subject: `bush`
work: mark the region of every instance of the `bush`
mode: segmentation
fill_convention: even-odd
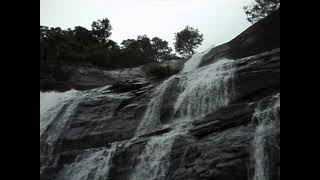
[[[63,69],[63,68],[61,64],[57,64],[59,65],[55,65],[54,69],[53,67],[52,77],[54,80],[59,81],[66,81],[70,79],[71,73],[72,72],[69,72]]]
[[[93,51],[94,52],[89,53],[86,59],[87,62],[91,62],[94,65],[102,67],[106,67],[110,66],[112,60],[109,54],[106,50],[102,49],[97,49]]]
[[[178,72],[167,65],[165,65],[165,66],[160,63],[150,63],[145,65],[144,65],[142,69],[149,75],[154,77],[157,78],[165,78],[177,73]]]

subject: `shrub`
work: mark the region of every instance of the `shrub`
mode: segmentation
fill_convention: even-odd
[[[171,66],[166,65],[162,65],[161,63],[151,63],[144,65],[142,69],[149,75],[154,77],[155,78],[163,78],[168,77],[172,75],[177,73],[178,72],[170,67]]]

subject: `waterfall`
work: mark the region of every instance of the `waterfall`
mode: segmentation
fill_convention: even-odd
[[[177,121],[169,125],[174,129],[160,136],[155,136],[150,138],[145,147],[143,151],[139,157],[139,161],[132,174],[130,180],[166,180],[166,176],[167,170],[170,165],[170,156],[171,148],[174,142],[175,138],[179,135],[184,135],[190,127],[191,127],[189,123],[191,119],[185,118]]]
[[[182,73],[189,72],[194,70],[198,67],[201,62],[203,56],[209,52],[214,46],[215,48],[214,44],[213,46],[211,46],[205,51],[200,53],[196,53],[192,55],[190,59],[186,62],[185,63],[183,68]]]
[[[185,77],[180,81],[180,88],[184,90],[179,96],[175,104],[175,112],[180,116],[189,116],[196,117],[204,115],[222,106],[227,105],[232,97],[233,93],[233,77],[235,68],[234,68],[232,60],[222,59],[217,62],[213,64],[203,67],[192,72],[184,74]]]
[[[55,92],[40,92],[40,136],[43,134],[48,127],[55,119],[59,114],[58,112],[62,110],[64,106],[66,106],[72,102],[77,96],[79,92],[75,90],[71,90],[63,93]]]
[[[269,161],[268,152],[266,149],[271,139],[271,145],[277,146],[276,142],[275,137],[279,131],[280,123],[280,94],[276,94],[267,105],[262,104],[258,104],[252,117],[253,123],[258,123],[255,129],[253,142],[252,143],[252,155],[251,159],[254,172],[253,177],[252,175],[252,180],[269,180],[269,166],[270,162]]]
[[[176,112],[177,110],[180,116],[177,117],[167,125],[162,125],[162,127],[169,126],[173,129],[169,132],[158,136],[151,137],[145,146],[144,149],[139,157],[139,161],[136,167],[133,171],[130,179],[135,180],[148,180],[150,179],[165,180],[167,171],[170,165],[170,151],[175,139],[179,135],[184,135],[191,125],[189,124],[196,118],[220,107],[228,104],[233,92],[233,83],[232,79],[234,71],[233,65],[231,60],[223,59],[211,65],[190,72],[184,73],[179,75],[180,83],[179,87],[184,91],[179,95],[174,107]],[[160,115],[160,111],[167,88],[171,85],[172,81],[177,76],[173,76],[161,84],[153,93],[153,97],[148,105],[147,109],[137,131],[138,134],[143,134],[152,131],[159,121]],[[195,61],[192,58],[188,61]]]
[[[133,180],[148,180],[150,179],[165,180],[166,170],[169,166],[170,160],[169,162],[169,157],[168,157],[170,153],[171,147],[174,141],[175,134],[169,133],[166,134],[162,136],[155,136],[150,139],[144,149],[144,150],[139,158],[140,160],[135,169],[133,174],[132,174],[130,179]]]
[[[55,92],[40,92],[40,142],[42,142],[40,148],[40,153],[49,154],[53,152],[56,143],[59,139],[64,130],[68,120],[74,112],[76,108],[82,97],[82,93],[75,90],[71,90],[63,93]]]
[[[122,98],[128,95],[124,94],[113,94],[108,90],[109,86],[104,87],[80,92],[81,91],[72,90],[61,93],[59,92],[40,92],[40,155],[42,154],[46,156],[52,154],[58,140],[63,132],[67,127],[67,123],[73,113],[75,112],[76,108],[80,102],[102,98]],[[111,165],[112,157],[116,150],[117,150],[118,144],[114,142],[109,149],[104,147],[100,148],[86,150],[77,155],[75,162],[63,168],[59,173],[56,179],[59,180],[87,180],[91,179],[96,180],[107,179]],[[41,174],[50,161],[45,161],[40,169],[40,174]]]
[[[153,130],[157,125],[159,122],[160,115],[160,111],[163,99],[166,92],[167,87],[170,86],[173,81],[177,76],[175,75],[173,76],[172,76],[161,84],[153,91],[151,100],[148,104],[147,108],[141,121],[136,131],[136,135],[134,136],[138,137],[140,135],[148,133]]]
[[[71,164],[64,167],[59,173],[56,179],[57,180],[104,180],[108,179],[110,168],[111,168],[112,158],[117,149],[118,145],[117,143],[113,143],[110,148],[90,149],[85,151],[78,155],[74,163]]]
[[[111,86],[106,86],[86,91],[71,90],[64,92],[53,92],[55,91],[47,92],[40,92],[40,140],[52,146],[58,139],[60,135],[64,130],[68,120],[74,112],[77,106],[80,102],[85,101],[89,99],[103,98],[107,97],[114,98],[121,98],[122,96],[126,96],[126,94],[113,94],[107,89]]]

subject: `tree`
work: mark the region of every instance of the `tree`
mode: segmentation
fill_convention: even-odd
[[[91,26],[92,28],[92,33],[95,38],[101,43],[106,43],[107,38],[110,37],[111,33],[112,27],[109,20],[106,18],[96,21],[94,21]]]
[[[49,28],[46,26],[41,26],[40,24],[40,41],[46,40],[47,36],[48,38]]]
[[[191,27],[187,26],[186,28],[181,31],[175,34],[175,41],[174,46],[177,52],[187,59],[189,57],[196,52],[193,50],[195,49],[200,45],[202,44],[203,38],[203,34],[200,34],[198,29],[195,29]]]
[[[255,3],[247,6],[244,6],[244,10],[247,16],[247,20],[252,24],[257,22],[270,14],[274,11],[280,8],[280,0],[255,0]]]
[[[138,47],[140,54],[146,57],[153,57],[154,55],[153,49],[151,43],[150,38],[147,37],[147,35],[137,36],[137,41]]]
[[[94,41],[93,35],[92,35],[90,31],[85,28],[81,26],[76,26],[73,31],[74,39],[78,42],[83,45],[87,45],[92,42]]]
[[[50,28],[47,32],[46,36],[46,40],[47,40],[53,43],[58,43],[64,40],[64,31],[59,27],[55,27],[57,28]]]
[[[119,50],[120,48],[118,44],[114,41],[112,40],[108,40],[105,45],[104,47],[109,50]]]
[[[149,38],[145,35],[141,35],[137,37],[137,40],[133,39],[129,39],[125,40],[122,41],[121,45],[123,45],[123,50],[132,55],[135,55],[147,57],[153,57],[154,55],[154,54],[151,43],[150,38]]]
[[[171,51],[172,53],[172,48],[168,47],[168,42],[163,40],[158,37],[155,37],[151,39],[151,44],[154,55],[154,58],[159,61],[165,60],[169,58]]]

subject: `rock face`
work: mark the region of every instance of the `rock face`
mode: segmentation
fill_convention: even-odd
[[[271,47],[272,51],[268,48],[252,56],[245,56],[231,60],[215,59],[222,56],[216,54],[204,57],[200,68],[192,71],[175,75],[163,81],[155,81],[142,77],[138,69],[127,69],[126,72],[135,72],[125,77],[119,72],[104,72],[131,81],[121,81],[105,87],[82,91],[77,91],[70,94],[53,94],[49,92],[40,95],[50,100],[51,104],[42,103],[44,107],[40,121],[41,128],[40,137],[40,179],[45,180],[61,179],[70,180],[76,179],[141,180],[241,180],[269,178],[273,180],[280,178],[280,48]],[[245,37],[256,36],[256,31],[254,26],[245,31]],[[208,53],[219,52],[235,48],[231,46],[227,48],[217,46]],[[142,127],[149,127],[144,135],[136,131]],[[152,121],[152,126],[145,124],[145,120]],[[244,45],[251,46],[250,42],[244,41]],[[58,105],[51,105],[54,101]],[[163,88],[158,92],[159,87]]]
[[[223,57],[231,59],[237,59],[250,56],[275,49],[280,47],[280,8],[269,16],[259,21],[230,41],[214,48],[207,53],[204,57],[200,65],[203,66],[214,62],[219,59]]]
[[[86,65],[61,65],[59,66],[54,64],[50,65],[48,62],[47,64],[40,64],[40,90],[47,91],[54,90],[63,92],[72,89],[83,90],[87,90],[95,88],[102,87],[108,85],[125,85],[129,86],[137,82],[153,79],[153,77],[147,74],[143,69],[143,65],[137,67],[109,70],[104,69],[94,66],[90,65],[84,66]],[[168,67],[173,71],[179,71],[183,66],[184,60],[171,60],[169,61],[165,61],[160,63],[161,66]]]

